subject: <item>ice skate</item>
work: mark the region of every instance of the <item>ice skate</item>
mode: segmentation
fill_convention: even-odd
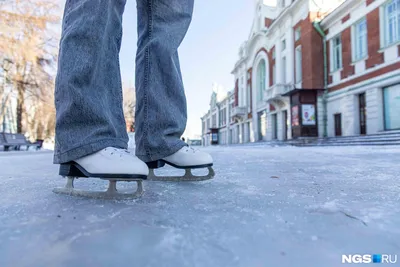
[[[141,161],[135,156],[126,150],[109,147],[90,155],[65,164],[61,164],[59,174],[67,179],[67,183],[65,187],[61,188],[57,188],[52,191],[55,193],[94,198],[117,199],[127,199],[140,197],[143,193],[143,188],[142,181],[146,179],[149,171],[145,163]],[[105,191],[85,191],[74,188],[74,180],[79,178],[98,178],[109,181],[109,188]],[[116,186],[118,181],[133,182],[137,182],[137,187],[136,191],[130,192],[118,192]]]
[[[175,153],[171,155],[160,160],[155,161],[146,163],[149,168],[149,173],[148,180],[153,181],[201,181],[205,180],[212,179],[215,175],[213,168],[213,159],[208,153],[202,152],[193,148],[189,146],[185,146]],[[169,165],[176,168],[185,170],[185,174],[182,176],[155,176],[154,169],[160,168],[165,166],[165,163]],[[193,175],[191,171],[193,169],[199,169],[202,168],[208,168],[208,175],[199,176]]]

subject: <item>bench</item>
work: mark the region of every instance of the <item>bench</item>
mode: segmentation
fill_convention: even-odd
[[[3,146],[4,147],[4,151],[7,151],[9,147],[8,148],[7,143],[3,134],[4,133],[0,133],[0,146]]]
[[[32,143],[26,140],[25,136],[21,134],[1,133],[0,134],[0,145],[4,146],[4,151],[9,151],[10,147],[14,147],[16,150],[20,150],[21,146],[26,146],[28,151],[28,149],[32,146],[37,148],[35,149],[39,149],[42,145],[39,143]]]

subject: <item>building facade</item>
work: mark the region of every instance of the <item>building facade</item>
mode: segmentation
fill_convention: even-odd
[[[227,144],[271,140],[283,140],[306,137],[346,136],[375,133],[386,130],[400,129],[400,79],[399,73],[400,39],[400,0],[357,0],[337,1],[299,0],[289,1],[278,1],[274,6],[264,4],[261,0],[257,5],[253,24],[249,38],[239,49],[239,57],[232,71],[234,78],[234,88],[227,98],[215,103],[215,107],[223,105],[229,108],[229,117],[225,119],[231,123],[223,128],[218,121],[214,123],[212,130],[204,123],[209,117],[210,111],[203,117],[203,139],[214,132],[214,142],[203,140],[205,144]],[[223,133],[224,139],[218,139],[218,133]]]
[[[347,136],[369,134],[385,131],[400,129],[400,0],[372,0],[360,1],[348,0],[321,21],[320,25],[324,32],[327,49],[328,73],[328,95],[327,100],[328,132],[328,136]]]

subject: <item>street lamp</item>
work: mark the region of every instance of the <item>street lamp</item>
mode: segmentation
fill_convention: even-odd
[[[3,62],[3,67],[2,65],[3,73],[3,88],[4,96],[6,91],[7,77],[8,71],[10,70],[12,63],[12,61],[8,59],[4,59]],[[3,123],[2,128],[4,133],[6,129],[6,112],[4,112],[3,119]],[[4,104],[4,108],[6,108],[5,105],[7,104],[4,98],[3,106]]]

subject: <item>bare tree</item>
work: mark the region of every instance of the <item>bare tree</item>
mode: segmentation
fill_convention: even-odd
[[[58,5],[53,0],[9,0],[0,4],[0,26],[2,30],[0,33],[0,58],[12,61],[12,67],[8,73],[9,80],[13,85],[17,98],[17,132],[22,133],[28,130],[37,130],[38,124],[47,124],[45,117],[50,114],[54,115],[54,109],[52,101],[53,88],[57,56],[58,33],[51,29],[60,22],[60,10]],[[34,127],[27,125],[31,123],[34,118],[36,126]],[[29,116],[27,116],[27,110],[29,110]],[[29,134],[36,135],[34,132]]]
[[[11,61],[6,59],[2,62],[1,68],[2,66],[2,85],[0,88],[0,94],[2,102],[1,101],[0,112],[0,118],[4,118],[10,98],[11,98],[11,91],[6,90],[7,85],[10,83],[9,78],[10,77],[7,77],[8,72]]]
[[[53,90],[54,86],[52,83],[47,90],[43,90],[44,92],[39,96],[33,95],[29,98],[27,100],[26,120],[27,130],[32,141],[36,139],[45,140],[43,139],[54,137],[55,125],[55,116],[54,97]]]
[[[136,102],[136,100],[135,89],[131,87],[125,87],[123,90],[123,105],[124,115],[127,126],[127,130],[130,131],[134,130],[134,121],[135,123],[134,117]]]

